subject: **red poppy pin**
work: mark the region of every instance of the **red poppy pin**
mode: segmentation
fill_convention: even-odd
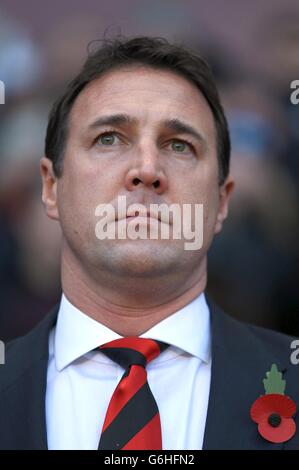
[[[296,411],[296,405],[292,399],[284,394],[286,382],[282,377],[282,373],[278,371],[276,364],[273,364],[270,371],[266,372],[266,377],[263,381],[265,390],[265,394],[256,399],[250,410],[250,415],[253,421],[258,424],[258,431],[263,438],[274,443],[282,443],[287,441],[292,438],[296,431],[296,425],[294,419],[292,418]]]

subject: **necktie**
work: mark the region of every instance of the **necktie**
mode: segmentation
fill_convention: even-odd
[[[111,398],[106,415],[98,448],[100,450],[162,450],[161,428],[159,412],[156,402],[147,381],[146,365],[160,354],[168,345],[159,341],[136,337],[127,337],[112,341],[101,346],[100,351],[125,369],[124,373]]]

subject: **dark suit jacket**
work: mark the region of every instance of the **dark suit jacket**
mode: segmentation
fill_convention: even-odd
[[[293,338],[271,331],[241,323],[224,314],[218,307],[210,303],[212,323],[212,362],[211,385],[203,449],[259,449],[264,450],[299,449],[299,433],[298,418],[295,417],[298,429],[294,437],[284,444],[273,444],[262,438],[257,431],[257,424],[251,420],[249,413],[252,404],[264,391],[262,379],[273,363],[277,364],[279,370],[283,372],[286,383],[286,395],[290,396],[299,406],[299,365],[295,366],[290,363],[290,344]],[[48,355],[48,342],[49,332],[56,322],[58,307],[55,307],[29,334],[15,340],[6,346],[6,358],[5,365],[0,365],[0,449],[47,449],[47,438],[45,414],[45,401]]]

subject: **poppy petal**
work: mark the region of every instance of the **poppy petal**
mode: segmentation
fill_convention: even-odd
[[[292,418],[282,418],[281,424],[277,427],[273,427],[269,424],[267,419],[260,422],[258,426],[258,430],[262,437],[271,442],[276,443],[280,443],[285,442],[292,438],[296,431],[296,424]]]
[[[285,395],[277,394],[267,394],[259,397],[253,404],[250,411],[251,418],[254,422],[259,423],[263,420],[267,420],[268,416],[273,413],[276,413],[285,418],[291,418],[296,411],[296,406],[293,400]]]

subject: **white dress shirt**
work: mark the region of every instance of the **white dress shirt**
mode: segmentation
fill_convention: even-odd
[[[49,342],[49,356],[46,399],[46,419],[48,443],[48,449],[92,450],[97,448],[108,405],[114,391],[124,372],[122,368],[99,351],[94,351],[99,345],[122,337],[115,332],[89,317],[74,306],[62,295],[56,327],[51,331]],[[147,368],[149,385],[158,405],[161,421],[163,450],[194,450],[202,448],[209,396],[211,371],[211,348],[210,315],[203,293],[189,304],[153,327],[141,336],[165,342],[172,345],[148,364]]]

